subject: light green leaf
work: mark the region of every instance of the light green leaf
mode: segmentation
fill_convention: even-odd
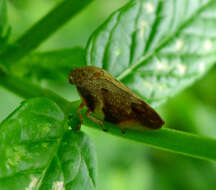
[[[58,50],[33,54],[26,57],[20,61],[11,65],[11,68],[12,72],[21,77],[24,77],[29,78],[33,80],[40,80],[45,79],[52,80],[56,82],[64,82],[64,83],[68,81],[68,77],[71,70],[72,69],[76,67],[83,66],[85,65],[85,61],[84,57],[85,53],[82,47],[75,47],[75,48]]]
[[[101,26],[97,30],[91,37],[87,47],[87,64],[97,66],[103,68],[119,79],[135,92],[148,102],[155,106],[163,102],[169,97],[174,95],[178,92],[191,84],[205,73],[213,65],[216,60],[216,40],[215,36],[216,30],[215,26],[216,18],[215,10],[216,8],[216,1],[212,0],[195,0],[191,1],[185,0],[135,0],[130,2],[124,7],[118,10]]]
[[[81,189],[85,189],[86,186],[90,189],[94,189],[95,185],[95,158],[91,143],[87,137],[82,133],[77,133],[73,131],[66,131],[65,118],[63,113],[59,107],[53,102],[45,98],[35,98],[25,102],[0,125],[0,156],[1,160],[0,165],[0,190],[6,190],[17,189],[21,190],[40,189],[64,189],[69,190],[76,186],[76,182],[85,178],[85,183],[79,183]]]

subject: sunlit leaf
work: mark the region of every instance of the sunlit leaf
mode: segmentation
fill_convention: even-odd
[[[216,1],[212,0],[195,0],[191,1],[185,0],[168,0],[164,1],[158,0],[135,0],[130,2],[124,7],[118,10],[101,26],[96,31],[92,36],[87,47],[87,64],[97,66],[105,69],[123,82],[135,92],[148,102],[155,106],[165,101],[168,97],[172,96],[192,83],[199,78],[213,65],[216,60],[216,43],[215,36],[216,30],[215,25],[216,19]]]

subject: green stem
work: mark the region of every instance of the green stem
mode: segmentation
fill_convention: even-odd
[[[216,161],[216,150],[215,152],[216,144],[216,140],[214,139],[200,136],[189,133],[179,131],[171,129],[163,128],[159,130],[151,131],[140,132],[138,131],[127,131],[125,135],[122,135],[119,129],[116,129],[116,126],[112,126],[112,127],[108,124],[104,126],[109,126],[109,132],[115,135],[123,137],[132,140],[143,143],[152,147],[157,148],[168,151],[182,154],[184,155],[202,159]],[[91,127],[95,127],[95,125],[91,125]]]
[[[40,20],[34,25],[17,40],[13,45],[8,47],[0,56],[2,60],[8,64],[12,64],[13,61],[18,61],[16,60],[20,59],[36,48],[45,40],[51,35],[58,29],[68,21],[71,17],[75,15],[92,1],[93,0],[63,0],[61,3],[52,10],[44,17]]]
[[[216,150],[215,152],[216,144],[216,139],[213,139],[199,136],[188,133],[165,128],[159,130],[145,131],[143,132],[139,131],[127,130],[125,135],[123,135],[118,127],[109,123],[104,122],[104,126],[110,131],[108,133],[128,139],[143,143],[153,147],[173,152],[178,153],[197,158],[216,161]],[[78,116],[77,111],[80,101],[78,101],[71,103],[51,91],[32,84],[31,82],[12,76],[0,73],[0,85],[2,85],[13,92],[25,98],[29,98],[33,97],[44,96],[49,98],[54,101],[60,106],[67,116],[69,114],[74,114],[74,120]],[[92,128],[101,129],[92,121],[85,117],[85,121],[84,125]]]
[[[108,129],[108,133],[117,136],[128,139],[145,144],[152,147],[168,151],[178,153],[189,156],[202,159],[216,161],[216,150],[215,152],[216,144],[216,139],[209,138],[200,136],[185,132],[175,130],[171,129],[163,128],[159,130],[152,130],[140,131],[126,130],[126,134],[123,135],[119,127],[106,122],[103,122],[104,127]],[[84,123],[85,126],[101,130],[100,126],[97,125],[86,117],[85,116]],[[72,109],[71,110],[72,113],[76,113],[79,105],[81,101],[78,101],[71,104]]]
[[[215,152],[216,144],[216,139],[209,138],[200,136],[185,132],[175,130],[166,128],[163,128],[159,130],[145,131],[136,131],[128,130],[127,129],[126,134],[123,135],[118,127],[107,123],[103,124],[109,131],[108,133],[138,142],[143,143],[152,147],[172,152],[178,153],[196,158],[208,160],[216,161],[216,150]],[[85,125],[89,127],[100,129],[100,127],[99,127],[86,118],[85,119]]]
[[[69,102],[65,99],[60,96],[59,96],[50,90],[42,88],[39,86],[35,85],[32,83],[26,80],[23,80],[20,78],[0,72],[0,85],[14,93],[22,97],[28,99],[26,98],[39,97],[44,96],[49,98],[57,103],[66,114],[68,114],[70,106],[71,103]]]

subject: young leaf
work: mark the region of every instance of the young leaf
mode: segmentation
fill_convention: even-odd
[[[83,134],[70,131],[65,132],[65,116],[59,107],[53,102],[45,98],[35,98],[25,102],[0,125],[0,155],[1,159],[0,166],[0,189],[8,190],[15,189],[23,190],[30,189],[67,189],[69,190],[80,185],[80,189],[86,189],[84,188],[94,189],[95,185],[95,161],[94,154],[92,151],[92,146],[87,137]],[[76,181],[83,180],[85,177],[85,183],[76,184]]]
[[[123,82],[136,93],[144,98],[150,104],[157,105],[191,84],[200,77],[213,65],[216,60],[215,19],[215,14],[216,2],[213,0],[195,0],[191,1],[185,0],[168,0],[164,1],[158,0],[135,0],[130,2],[124,7],[118,10],[101,26],[97,30],[92,36],[87,46],[87,64],[97,66],[105,69]]]
[[[73,68],[81,66],[85,66],[85,59],[84,57],[85,53],[82,47],[75,47],[74,48],[51,51],[33,54],[26,57],[20,61],[11,65],[11,69],[13,73],[21,77],[25,77],[38,80],[46,79],[55,81],[56,82],[64,82],[64,83],[68,81],[68,76],[70,72]]]

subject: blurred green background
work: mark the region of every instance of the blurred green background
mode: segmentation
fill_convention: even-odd
[[[83,129],[90,137],[95,144],[98,160],[98,190],[188,190],[212,190],[216,189],[216,163],[195,159],[184,156],[158,150],[130,141],[115,137],[97,130],[91,129]],[[177,96],[172,98],[165,104],[161,106],[158,110],[166,121],[166,127],[173,128],[216,138],[216,90],[215,86],[216,80],[216,67],[214,67],[206,76],[194,85]],[[96,28],[115,10],[127,2],[126,0],[95,0],[94,2],[74,18],[66,25],[42,45],[37,51],[41,51],[78,46],[85,46],[89,37]],[[48,12],[59,0],[10,0],[8,3],[9,22],[12,27],[12,36],[10,40],[14,40],[33,23]],[[22,99],[0,87],[0,122],[19,105]],[[55,84],[45,83],[44,85],[53,89],[70,100],[79,98],[78,96],[70,94],[71,87],[67,85],[60,87]]]

